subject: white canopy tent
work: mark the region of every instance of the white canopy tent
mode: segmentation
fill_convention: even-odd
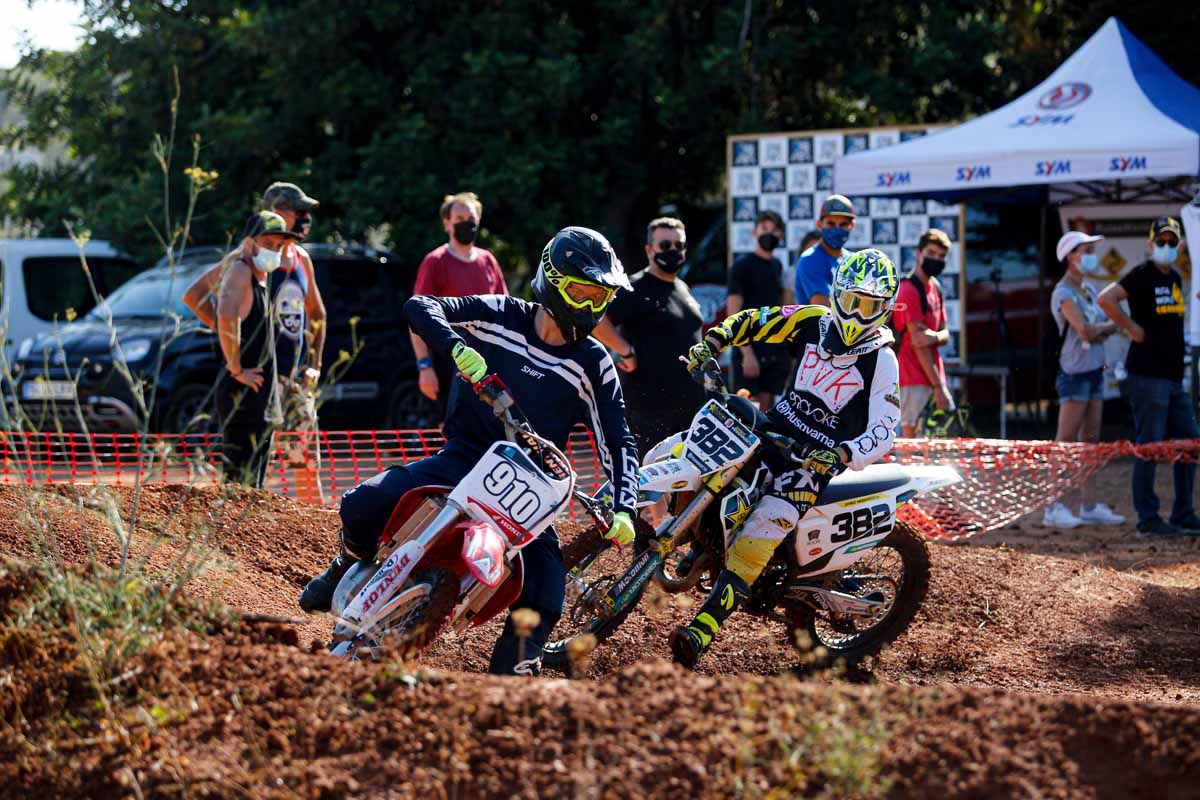
[[[1118,20],[1111,17],[1089,40],[1041,84],[1006,106],[964,123],[890,147],[862,151],[837,159],[833,185],[838,194],[879,196],[914,195],[945,200],[986,193],[989,189],[1071,183],[1102,193],[1107,191],[1090,182],[1133,181],[1151,191],[1164,188],[1163,180],[1200,176],[1200,90],[1180,78]]]

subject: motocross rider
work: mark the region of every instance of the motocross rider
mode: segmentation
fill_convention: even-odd
[[[452,297],[413,296],[404,308],[410,326],[432,349],[450,353],[459,371],[476,382],[492,371],[500,376],[532,430],[564,449],[574,423],[582,421],[594,432],[600,460],[614,487],[614,520],[607,536],[625,546],[635,537],[631,515],[637,503],[637,448],[625,420],[622,393],[613,362],[603,346],[589,337],[617,290],[631,288],[623,267],[608,241],[594,229],[567,226],[547,243],[531,287],[536,303],[499,295]],[[337,583],[357,559],[374,557],[380,534],[397,502],[408,490],[425,485],[455,485],[471,470],[488,447],[506,436],[501,423],[464,380],[453,381],[444,428],[445,448],[429,458],[383,471],[344,494],[340,506],[342,550],[325,572],[308,583],[298,602],[306,612],[329,611]],[[510,616],[494,649],[489,669],[494,674],[538,674],[542,647],[561,613],[565,591],[565,572],[556,532],[551,528],[522,550],[525,572],[524,589],[512,609],[531,608],[541,620],[524,644],[536,656],[517,663],[520,644]]]
[[[830,479],[847,467],[861,469],[889,452],[899,417],[898,366],[888,321],[898,287],[897,270],[885,253],[869,248],[849,256],[835,268],[831,306],[787,306],[744,309],[727,318],[688,351],[689,369],[695,369],[728,347],[760,342],[787,347],[797,361],[788,386],[770,413],[771,429],[800,443],[805,460],[794,462],[770,445],[763,449],[763,459],[770,473],[765,493],[742,525],[728,551],[725,568],[720,571],[709,596],[690,625],[673,630],[669,643],[676,661],[691,668],[709,648],[724,622],[750,595],[751,587],[772,558],[775,549],[819,498]]]

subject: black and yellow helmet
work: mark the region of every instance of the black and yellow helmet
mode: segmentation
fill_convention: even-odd
[[[878,249],[866,249],[849,255],[838,264],[834,271],[831,302],[833,319],[823,342],[825,349],[835,355],[845,354],[856,346],[863,343],[884,326],[891,315],[899,285],[898,273],[893,263],[887,255]]]
[[[532,289],[535,299],[545,307],[570,343],[587,338],[599,322],[616,291],[631,288],[623,266],[607,239],[595,230],[573,226],[562,229],[545,245],[537,273],[532,280]]]

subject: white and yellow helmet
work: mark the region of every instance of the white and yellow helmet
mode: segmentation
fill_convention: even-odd
[[[824,348],[834,355],[842,355],[864,342],[887,323],[893,308],[899,284],[898,273],[891,259],[879,249],[866,249],[849,255],[838,264],[834,271],[831,301],[833,324],[829,325],[823,344]]]

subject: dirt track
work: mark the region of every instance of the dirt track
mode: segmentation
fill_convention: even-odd
[[[435,645],[423,664],[440,671],[412,686],[385,668],[336,664],[311,650],[325,640],[329,622],[316,617],[265,642],[231,632],[214,641],[173,635],[152,651],[137,690],[169,709],[202,697],[197,710],[152,736],[146,752],[120,756],[149,770],[156,748],[169,748],[181,775],[224,794],[243,794],[246,786],[288,793],[360,794],[389,788],[401,795],[466,796],[560,791],[569,796],[646,793],[668,796],[760,794],[797,777],[783,767],[799,733],[825,719],[823,731],[869,726],[890,742],[880,757],[879,774],[895,781],[892,796],[1161,796],[1200,797],[1200,767],[1194,754],[1200,737],[1200,552],[1195,541],[1144,544],[1125,532],[1087,530],[1053,535],[1026,521],[961,545],[931,545],[934,571],[929,598],[911,630],[856,677],[867,686],[779,677],[796,660],[778,628],[747,618],[735,619],[695,678],[663,662],[666,632],[690,611],[679,599],[640,609],[594,656],[593,682],[499,680],[461,673],[484,670],[497,624]],[[294,616],[294,598],[306,577],[324,566],[337,532],[337,515],[248,491],[219,504],[218,491],[153,488],[143,495],[143,522],[167,535],[150,560],[163,565],[177,553],[187,531],[214,524],[217,555],[191,592],[251,613]],[[37,513],[52,523],[67,559],[113,558],[118,549],[87,489],[43,493]],[[15,490],[0,489],[0,553],[27,557],[31,547],[17,514],[28,502]],[[62,761],[17,760],[1,786],[34,785],[65,790]],[[841,785],[827,767],[810,765],[808,792]],[[1112,498],[1127,494],[1120,469],[1103,477]],[[100,756],[80,773],[97,780],[114,769]],[[153,534],[136,536],[134,552],[149,552]],[[138,780],[142,785],[165,786],[150,770]],[[44,720],[55,718],[55,702],[45,702]]]

